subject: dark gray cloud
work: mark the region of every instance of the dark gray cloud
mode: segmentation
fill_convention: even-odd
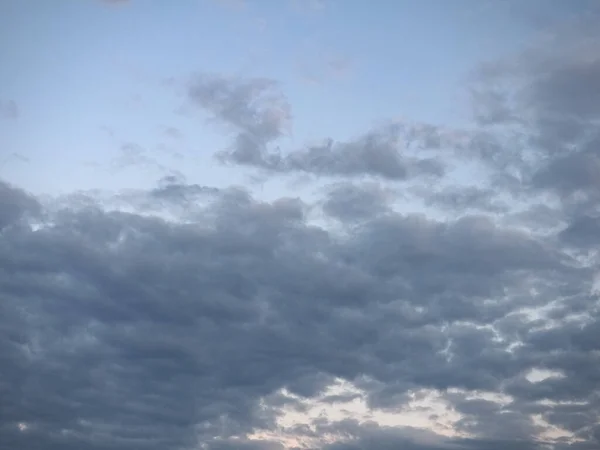
[[[283,95],[277,90],[277,83],[268,79],[241,80],[205,75],[196,78],[190,85],[188,94],[191,102],[212,115],[213,119],[225,125],[235,133],[229,149],[218,152],[217,157],[221,162],[253,167],[272,173],[303,173],[325,176],[347,177],[372,176],[392,180],[400,180],[422,176],[441,177],[444,173],[444,165],[442,161],[433,157],[416,157],[407,151],[410,144],[417,141],[417,148],[437,149],[444,145],[446,138],[436,127],[412,127],[396,124],[378,127],[353,139],[337,142],[330,138],[319,144],[310,145],[304,148],[283,153],[276,144],[289,126],[291,115],[290,107]]]
[[[158,200],[164,200],[166,204],[183,204],[188,207],[191,207],[203,197],[215,195],[219,193],[219,189],[195,184],[187,184],[184,177],[176,175],[169,175],[164,177],[159,181],[158,186],[150,191],[150,201],[155,202]]]
[[[42,206],[36,199],[30,196],[24,191],[20,189],[2,181],[0,184],[0,230],[10,227],[26,224],[27,219],[39,218],[42,211]]]
[[[570,244],[591,250],[596,250],[600,239],[600,217],[587,215],[575,218],[560,234],[560,237]]]
[[[253,160],[251,164],[268,171],[278,173],[305,173],[323,176],[354,177],[367,176],[378,177],[389,180],[401,180],[421,176],[441,177],[444,173],[444,164],[434,158],[421,158],[413,157],[402,153],[408,143],[403,139],[401,128],[394,125],[375,129],[353,140],[342,142],[336,142],[331,139],[324,143],[312,146],[283,155],[279,152],[268,152],[263,155],[260,160]],[[222,159],[240,164],[249,163],[240,157],[239,146],[232,152],[221,154]]]
[[[599,16],[598,8],[586,3],[586,15],[578,8],[569,20],[515,57],[484,65],[477,73],[474,89],[475,118],[485,132],[479,132],[479,143],[484,142],[493,152],[474,152],[495,180],[493,187],[530,206],[531,214],[521,212],[521,218],[527,227],[545,228],[541,223],[546,221],[546,230],[562,229],[559,238],[582,256],[592,259],[596,258],[598,205],[600,201],[600,137],[598,126],[600,122],[600,64],[598,56],[600,49],[600,36],[595,25]]]
[[[516,146],[521,157],[511,162],[511,170],[520,174],[520,179],[537,189],[549,190],[563,197],[581,195],[597,197],[600,190],[598,182],[600,171],[600,142],[597,123],[600,119],[600,63],[597,56],[600,45],[597,32],[590,24],[591,19],[586,17],[577,19],[567,27],[549,36],[542,43],[532,46],[515,59],[485,66],[478,74],[474,99],[476,118],[485,125],[503,125],[503,133],[520,137],[521,147]],[[484,136],[488,143],[499,134],[495,132]],[[508,147],[504,145],[498,153],[506,151]]]
[[[351,420],[347,420],[342,422],[322,424],[319,428],[320,433],[328,432],[345,437],[343,441],[331,444],[323,447],[328,450],[360,450],[365,449],[388,450],[400,448],[410,450],[447,450],[451,449],[472,450],[498,450],[502,449],[529,450],[544,450],[543,444],[521,439],[517,437],[504,437],[492,440],[461,438],[442,438],[432,433],[408,427],[387,427],[379,426],[373,423],[361,424]]]
[[[3,441],[20,448],[84,448],[117,449],[191,448],[204,441],[211,448],[277,448],[277,443],[233,440],[254,430],[273,429],[281,402],[260,402],[282,388],[306,398],[322,392],[335,377],[353,381],[366,390],[370,406],[388,408],[412,390],[424,388],[506,392],[516,399],[510,407],[453,397],[451,402],[464,418],[456,426],[479,438],[451,440],[455,448],[500,448],[504,426],[520,440],[512,448],[536,448],[531,440],[538,429],[529,423],[531,414],[520,406],[541,400],[590,399],[598,389],[594,355],[600,328],[592,316],[583,328],[565,322],[550,329],[534,329],[521,317],[510,327],[499,327],[506,316],[522,308],[544,305],[549,297],[564,303],[564,315],[575,310],[574,303],[593,283],[593,272],[580,267],[550,239],[535,238],[524,232],[503,228],[480,216],[467,217],[451,222],[438,222],[409,214],[362,215],[363,222],[344,238],[306,222],[306,205],[294,198],[261,203],[240,189],[213,190],[192,223],[172,223],[156,217],[111,211],[94,202],[63,202],[61,208],[44,209],[39,201],[20,190],[4,185],[0,283],[3,301],[0,325],[3,364],[1,417]],[[357,431],[332,448],[391,448],[400,444],[417,449],[448,448],[449,442],[437,435],[435,445],[391,431]],[[591,441],[595,405],[577,409],[537,406],[554,424],[579,430]],[[172,176],[147,193],[147,201],[180,203],[184,195],[205,195],[205,189]],[[522,381],[526,370],[541,366],[566,373],[567,378],[533,384]],[[580,302],[582,310],[592,314],[594,299],[589,296]],[[44,213],[45,227],[28,226]],[[508,347],[516,341],[523,343],[514,351]],[[532,287],[542,292],[537,297],[529,292]]]

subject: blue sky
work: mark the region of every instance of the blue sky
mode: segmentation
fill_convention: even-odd
[[[461,124],[467,117],[463,79],[478,61],[508,52],[532,32],[524,22],[515,21],[510,9],[493,2],[456,1],[383,1],[374,6],[367,2],[267,1],[244,2],[207,0],[106,2],[69,0],[31,3],[10,1],[0,4],[0,45],[2,97],[18,104],[19,120],[1,123],[3,152],[17,152],[30,160],[27,164],[15,159],[3,167],[4,175],[40,193],[65,192],[77,188],[144,186],[161,176],[157,170],[117,170],[108,165],[124,143],[134,143],[169,169],[183,170],[191,179],[219,185],[223,178],[243,182],[236,171],[215,167],[210,154],[227,144],[223,130],[208,124],[200,116],[188,117],[177,113],[186,81],[197,72],[274,78],[291,105],[293,121],[282,146],[296,147],[323,138],[345,139],[365,131],[375,124],[400,117],[432,123]],[[156,147],[163,143],[185,158],[165,157]],[[164,136],[164,127],[180,129],[182,139],[176,140]]]

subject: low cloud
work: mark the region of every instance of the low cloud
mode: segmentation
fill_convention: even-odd
[[[303,202],[286,198],[265,204],[239,189],[209,190],[170,176],[146,194],[146,202],[179,203],[197,195],[209,196],[193,222],[176,223],[152,216],[107,209],[96,202],[65,202],[51,207],[22,191],[3,183],[2,251],[2,355],[8,369],[3,377],[2,433],[16,446],[30,448],[38,442],[64,449],[100,444],[102,448],[138,448],[190,447],[204,441],[215,447],[277,448],[276,444],[237,441],[238,437],[275,429],[281,406],[262,401],[281,388],[307,399],[320,394],[337,378],[356,382],[365,393],[372,408],[389,408],[389,400],[420,389],[504,392],[513,398],[508,406],[453,397],[447,398],[464,418],[454,427],[471,435],[496,439],[487,441],[439,437],[434,445],[403,437],[401,431],[364,431],[357,425],[348,444],[331,444],[331,448],[385,448],[402,443],[410,448],[499,448],[503,427],[520,430],[516,448],[537,448],[530,442],[541,429],[533,424],[528,405],[537,405],[538,413],[588,440],[592,439],[595,383],[593,357],[599,332],[591,291],[594,276],[588,267],[578,267],[554,239],[536,238],[476,216],[441,222],[389,210],[383,217],[370,212],[342,215],[345,194],[354,194],[351,185],[333,188],[330,207],[342,221],[361,217],[363,224],[344,237],[309,223]],[[515,314],[524,308],[541,307],[554,298],[553,318],[539,318],[538,322],[556,324],[544,329]],[[538,365],[567,374],[565,378],[527,384],[522,375]],[[567,399],[591,402],[583,410],[535,403],[544,400],[560,402]],[[580,326],[560,319],[578,310],[592,314]],[[513,316],[510,329],[499,325]],[[379,195],[373,185],[366,195]],[[366,375],[372,382],[360,382]]]

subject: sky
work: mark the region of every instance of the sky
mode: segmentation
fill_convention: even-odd
[[[0,448],[110,450],[389,450],[595,450],[600,448],[600,59],[599,6],[594,0],[379,0],[160,0],[0,0]]]

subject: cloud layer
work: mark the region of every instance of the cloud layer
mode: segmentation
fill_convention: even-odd
[[[600,303],[598,298],[600,221],[600,44],[594,32],[581,25],[511,58],[478,68],[472,79],[473,125],[459,132],[432,125],[388,124],[341,143],[325,136],[323,144],[284,151],[277,147],[291,121],[291,107],[272,79],[241,80],[215,75],[198,75],[189,85],[188,100],[232,135],[231,146],[215,155],[220,161],[279,176],[309,173],[329,183],[323,198],[314,204],[296,197],[263,202],[242,188],[213,189],[170,175],[153,189],[101,198],[85,193],[48,201],[3,182],[0,189],[0,448],[129,450],[318,448],[329,450],[380,449],[583,450],[600,448]],[[307,415],[311,407],[336,404],[367,407],[369,416]],[[426,425],[401,423],[403,417],[418,412]],[[332,386],[341,385],[347,390],[331,395]],[[467,165],[473,177],[458,173]]]

